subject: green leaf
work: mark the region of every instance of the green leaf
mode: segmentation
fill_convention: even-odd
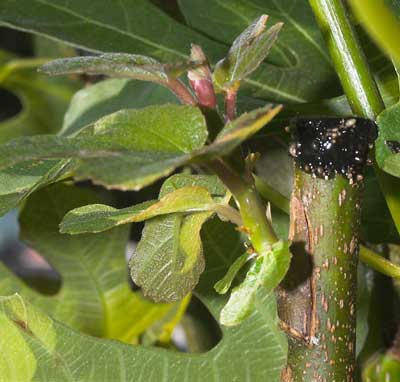
[[[51,79],[41,74],[37,73],[37,67],[41,65],[49,59],[41,58],[20,58],[4,51],[0,51],[0,86],[15,95],[17,99],[20,103],[21,109],[18,113],[10,118],[1,121],[0,126],[0,143],[4,143],[19,136],[28,135],[51,133],[55,132],[61,128],[63,116],[74,92],[78,87],[79,82],[68,79]]]
[[[284,25],[275,44],[267,58],[267,63],[261,64],[259,69],[244,84],[244,90],[253,96],[279,102],[296,103],[330,97],[341,94],[341,90],[337,81],[326,46],[314,16],[307,1],[303,0],[294,2],[290,1],[262,0],[206,0],[195,2],[188,0],[178,0],[180,7],[189,25],[209,36],[217,36],[219,41],[230,46],[233,40],[257,18],[262,14],[269,15],[268,22],[272,25],[283,21]],[[206,44],[202,47],[208,52]],[[320,89],[324,89],[323,95]]]
[[[220,321],[224,326],[234,326],[239,324],[254,311],[256,295],[259,289],[263,287],[264,293],[269,294],[279,285],[289,268],[291,257],[289,249],[289,243],[280,241],[274,244],[271,251],[258,257],[251,266],[243,282],[238,286],[234,288],[228,302],[221,312]]]
[[[140,108],[152,105],[177,102],[175,96],[168,90],[155,84],[123,79],[108,79],[82,89],[75,94],[72,99],[69,108],[65,114],[64,123],[60,134],[66,136],[77,132],[86,126],[95,122],[105,116],[123,109],[136,108]]]
[[[18,164],[0,172],[0,216],[6,213],[17,206],[35,191],[47,185],[69,176],[73,167],[69,161],[48,161],[44,162],[26,162]]]
[[[190,62],[174,64],[163,64],[152,58],[146,56],[120,53],[109,53],[96,56],[88,56],[59,59],[50,62],[40,67],[39,71],[49,75],[61,75],[79,73],[85,73],[93,75],[106,75],[112,77],[121,77],[153,82],[166,85],[171,78],[175,78],[186,71],[196,67],[200,64],[195,62]]]
[[[238,328],[222,328],[223,336],[219,344],[205,354],[186,354],[160,349],[126,345],[113,341],[99,339],[83,335],[48,317],[18,296],[3,298],[0,303],[0,326],[2,334],[1,343],[7,343],[7,351],[3,352],[0,361],[0,374],[6,381],[17,381],[34,380],[38,382],[49,381],[69,381],[102,382],[125,380],[141,382],[159,382],[160,378],[170,381],[182,381],[189,376],[193,380],[202,380],[239,381],[250,380],[254,382],[277,381],[286,362],[287,346],[286,336],[278,329],[277,322],[276,304],[274,296],[259,294],[256,299],[256,308],[252,316]],[[240,234],[229,225],[215,220],[208,223],[205,228],[204,248],[209,267],[203,276],[197,293],[215,318],[217,317],[225,299],[212,292],[212,285],[226,270],[227,264],[243,250],[240,244]]]
[[[101,232],[120,225],[147,220],[156,216],[174,213],[206,210],[210,210],[215,203],[207,189],[195,186],[191,186],[179,189],[166,195],[158,201],[148,201],[135,206],[122,209],[117,209],[106,205],[96,204],[85,206],[71,211],[65,216],[60,225],[60,232],[64,233],[75,234],[91,232]]]
[[[380,0],[364,0],[362,3],[356,0],[350,0],[350,4],[358,17],[361,21],[366,29],[374,39],[386,52],[390,56],[394,57],[400,63],[400,49],[397,37],[400,33],[400,13],[398,9],[396,10],[396,1]]]
[[[399,212],[400,204],[399,193],[387,183],[388,179],[396,184],[399,191],[400,179],[391,176],[379,170],[379,174],[371,169],[367,169],[364,179],[364,194],[362,203],[361,220],[361,236],[364,241],[377,244],[386,243],[400,243],[400,237],[398,229],[400,230],[400,221],[395,223],[388,206],[392,209],[397,202]],[[400,214],[395,213],[393,216],[395,218],[400,219]],[[389,199],[385,201],[385,193]],[[382,178],[384,175],[385,179]]]
[[[163,318],[157,321],[149,328],[143,334],[141,338],[141,343],[145,346],[153,345],[158,343],[165,346],[170,345],[173,332],[175,328],[182,320],[185,314],[189,304],[191,300],[192,295],[188,294],[179,304],[173,304],[174,308],[169,311]]]
[[[153,324],[156,320],[169,312],[175,306],[169,305],[156,305],[144,299],[140,293],[132,293],[126,275],[125,250],[129,232],[128,227],[119,227],[101,235],[84,235],[75,237],[58,233],[58,224],[66,212],[75,207],[95,201],[98,197],[92,192],[74,187],[57,184],[35,193],[29,198],[20,218],[22,240],[44,257],[59,273],[62,279],[61,289],[56,295],[50,296],[42,295],[28,287],[8,270],[4,266],[0,267],[1,280],[0,293],[4,295],[17,292],[36,306],[42,309],[48,314],[74,328],[96,336],[114,338],[129,342],[137,341],[137,336]]]
[[[133,7],[115,0],[96,0],[96,6],[86,2],[67,2],[60,0],[3,0],[0,5],[0,21],[3,25],[47,36],[93,52],[111,52],[140,53],[167,62],[188,59],[190,43],[200,45],[208,55],[212,63],[219,61],[226,53],[234,38],[246,28],[260,14],[271,14],[271,22],[285,22],[285,27],[280,35],[281,42],[276,48],[275,57],[279,56],[278,66],[274,65],[262,64],[259,71],[248,82],[248,91],[255,96],[277,101],[300,102],[320,98],[322,88],[326,97],[339,94],[341,90],[333,70],[320,33],[306,0],[295,2],[297,3],[254,0],[250,3],[243,0],[226,0],[217,2],[212,0],[198,2],[188,1],[180,1],[185,15],[194,28],[190,28],[175,20],[145,0],[136,0]],[[223,42],[216,42],[214,36],[218,36]],[[214,37],[208,39],[202,33]],[[49,20],[58,20],[49,24]]]
[[[198,150],[194,156],[194,160],[205,160],[212,159],[219,156],[227,155],[248,138],[258,132],[278,114],[282,108],[281,104],[272,108],[271,104],[247,113],[243,113],[242,115],[226,125],[216,138],[210,145],[206,146],[202,149]]]
[[[212,216],[214,212],[198,212],[186,215],[179,213],[156,217],[146,222],[141,239],[134,254],[129,263],[132,278],[137,285],[141,286],[143,293],[156,301],[170,302],[181,299],[194,289],[205,266],[200,231],[204,223]],[[182,190],[190,196],[194,185],[203,185],[199,189],[204,194],[208,204],[212,201],[210,194],[216,191],[223,191],[218,196],[222,196],[226,193],[224,188],[220,187],[220,183],[215,177],[193,176],[187,176],[183,177],[178,175],[170,178],[165,182],[160,192],[160,200],[161,206],[167,198],[175,201],[175,195],[182,194]],[[185,208],[186,202],[181,204]],[[185,187],[185,183],[191,185]],[[199,199],[195,198],[197,204]]]
[[[379,353],[375,354],[367,364],[363,371],[363,381],[384,382],[391,381],[395,381],[399,378],[400,372],[400,362],[399,358],[397,354],[398,349],[390,349],[385,353]]]
[[[234,262],[229,268],[228,271],[225,276],[214,285],[214,288],[218,294],[225,294],[230,289],[231,285],[235,278],[238,273],[241,269],[246,263],[249,259],[249,254],[246,252],[237,258]]]
[[[398,127],[400,123],[400,103],[398,103],[383,111],[378,117],[377,121],[379,128],[379,136],[376,142],[376,160],[381,169],[390,174],[397,177],[400,177],[400,131]]]
[[[367,347],[367,340],[370,330],[370,310],[373,309],[371,302],[372,298],[372,293],[374,282],[374,275],[372,270],[360,262],[358,265],[357,288],[357,302],[356,317],[357,321],[356,328],[356,354],[358,357],[365,347]]]
[[[246,78],[257,69],[267,56],[272,46],[275,42],[282,27],[284,23],[279,23],[274,25],[265,31],[265,25],[269,16],[264,15],[258,18],[235,39],[227,55],[224,59],[217,63],[213,75],[213,80],[217,89],[224,90],[229,90],[229,88],[236,86],[236,83],[241,81]]]
[[[169,105],[152,106],[139,110],[124,110],[105,117],[80,132],[78,136],[71,137],[51,136],[28,137],[13,141],[0,147],[0,168],[6,168],[22,162],[32,162],[41,160],[64,159],[75,159],[77,167],[74,173],[76,179],[90,179],[95,183],[103,185],[109,188],[116,188],[124,190],[137,190],[170,173],[177,167],[189,160],[191,152],[202,147],[207,137],[207,130],[204,118],[199,109],[187,106]]]

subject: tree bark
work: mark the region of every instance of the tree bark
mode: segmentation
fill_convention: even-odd
[[[360,216],[360,198],[361,182],[350,183],[345,177],[338,175],[328,180],[316,178],[296,167],[294,186],[290,208],[291,218],[290,237],[292,241],[293,262],[290,270],[279,292],[279,311],[283,329],[287,331],[289,339],[289,353],[287,366],[282,375],[283,382],[350,382],[354,381],[356,328],[356,292],[358,249],[358,231]]]

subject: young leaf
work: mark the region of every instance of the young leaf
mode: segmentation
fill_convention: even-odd
[[[207,130],[204,118],[199,109],[189,106],[171,105],[153,106],[138,110],[124,110],[102,118],[93,125],[82,130],[78,136],[71,137],[49,136],[25,137],[0,146],[0,168],[7,168],[22,162],[59,159],[75,159],[77,166],[73,176],[78,179],[92,179],[94,183],[101,184],[109,188],[116,188],[126,190],[139,189],[166,175],[190,159],[190,153],[202,147],[207,137]]]
[[[279,38],[273,46],[267,59],[251,77],[243,81],[242,91],[255,97],[277,102],[296,103],[315,100],[321,98],[320,88],[325,89],[328,93],[325,98],[332,97],[341,94],[340,86],[336,78],[327,48],[308,2],[304,1],[298,1],[254,0],[250,1],[236,0],[204,0],[200,1],[186,0],[178,0],[181,9],[185,19],[192,28],[208,36],[218,36],[218,41],[223,43],[225,47],[231,46],[232,42],[251,22],[257,15],[264,14],[269,15],[268,22],[272,25],[279,22],[284,22],[284,27],[279,34]],[[199,43],[208,54],[211,50],[209,44]],[[211,62],[215,62],[221,58],[219,48],[217,56],[211,57]]]
[[[71,211],[65,216],[60,225],[60,233],[78,234],[88,232],[101,232],[112,228],[119,225],[143,221],[161,215],[182,212],[205,210],[211,209],[214,202],[210,194],[207,189],[195,186],[189,186],[177,190],[166,195],[158,201],[150,201],[139,204],[135,206],[122,209],[117,209],[106,205],[96,204],[85,206]]]
[[[169,88],[173,92],[185,103],[195,105],[197,102],[182,82],[177,79],[183,72],[194,69],[203,63],[200,61],[189,61],[184,63],[168,64],[163,64],[149,57],[122,53],[108,53],[97,56],[89,56],[60,59],[50,62],[41,67],[40,70],[45,73],[51,75],[55,75],[79,73],[86,73],[92,75],[106,75],[112,77],[121,77],[153,82]]]
[[[289,249],[289,243],[280,241],[274,244],[271,251],[258,257],[249,270],[243,282],[233,290],[228,302],[221,312],[220,321],[224,326],[234,326],[240,323],[254,311],[254,303],[258,289],[263,287],[264,293],[269,294],[277,287],[285,275],[289,268],[291,257]]]
[[[170,214],[165,216],[158,216],[146,222],[139,244],[129,263],[132,278],[137,285],[141,286],[143,293],[156,301],[169,302],[179,300],[191,292],[198,282],[200,276],[204,269],[204,262],[200,231],[204,223],[212,216],[214,212],[196,212],[185,216],[181,213]],[[225,190],[214,177],[180,176],[175,176],[168,179],[164,184],[160,192],[160,202],[184,190],[188,190],[198,183],[207,188],[200,188],[203,192],[207,190],[207,198],[211,199],[210,194],[220,197],[225,194]],[[222,192],[217,196],[214,191]],[[185,186],[190,183],[190,187]]]
[[[188,77],[190,84],[196,95],[200,105],[206,108],[215,109],[217,105],[217,100],[213,86],[212,75],[209,64],[205,55],[203,51],[200,46],[196,45],[192,45],[191,52],[191,59],[202,62],[204,63],[202,65],[189,71],[188,73]]]
[[[188,48],[192,42],[199,45],[207,52],[210,62],[214,63],[221,58],[221,52],[225,52],[235,37],[242,31],[255,16],[255,12],[269,14],[274,23],[284,21],[285,27],[280,35],[278,48],[273,52],[272,64],[261,63],[262,68],[251,80],[247,80],[247,92],[259,98],[296,103],[314,100],[320,97],[322,88],[326,89],[326,97],[340,95],[340,85],[337,80],[322,37],[309,6],[303,2],[280,2],[269,0],[257,3],[257,11],[252,3],[243,2],[243,0],[204,0],[197,2],[190,0],[179,0],[181,7],[192,28],[187,27],[153,6],[149,1],[138,0],[133,7],[110,6],[109,0],[96,0],[96,8],[90,2],[54,4],[47,0],[5,0],[0,3],[0,21],[10,27],[46,36],[92,52],[139,52],[166,62],[180,60],[188,58]],[[203,36],[217,36],[219,42]],[[230,9],[241,9],[234,13]],[[58,20],[49,24],[48,20]],[[70,27],[79,24],[80,28]]]
[[[205,160],[229,154],[233,150],[249,137],[255,134],[267,124],[279,113],[283,106],[279,105],[274,107],[271,105],[267,105],[267,106],[245,113],[225,126],[214,141],[209,145],[199,150],[194,156],[194,160]]]
[[[121,77],[147,81],[163,84],[167,84],[170,79],[178,76],[185,72],[198,66],[202,62],[192,62],[172,64],[163,64],[154,59],[146,56],[121,53],[108,53],[95,56],[87,56],[58,59],[45,64],[39,70],[44,73],[50,75],[59,75],[79,73],[85,73],[95,75],[106,75],[112,77]]]
[[[261,63],[267,56],[272,46],[276,40],[279,32],[284,23],[277,23],[269,29],[265,31],[265,26],[268,16],[264,15],[254,21],[233,43],[226,58],[217,63],[213,74],[214,84],[218,90],[228,90],[247,77],[258,68]]]
[[[229,268],[228,271],[225,276],[214,285],[214,288],[218,294],[225,294],[230,289],[231,285],[237,274],[244,265],[249,259],[249,254],[246,252],[237,258],[234,262]]]

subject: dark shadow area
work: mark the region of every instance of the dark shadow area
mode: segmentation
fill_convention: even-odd
[[[208,351],[215,347],[222,338],[222,332],[218,323],[205,306],[196,296],[193,296],[187,310],[182,320],[173,333],[173,340],[176,347],[179,351],[191,353],[203,353]]]
[[[312,258],[306,250],[305,246],[305,242],[294,242],[291,246],[292,259],[289,270],[281,284],[281,287],[286,290],[291,291],[296,289],[312,276],[313,265]]]
[[[31,57],[34,55],[34,49],[32,35],[27,33],[14,30],[10,29],[6,27],[0,27],[0,48],[16,54],[20,56]]]
[[[5,121],[17,115],[21,112],[22,108],[22,104],[18,96],[6,89],[0,87],[0,122]]]
[[[150,0],[150,2],[162,10],[177,21],[184,23],[184,17],[180,10],[178,3],[176,0]]]
[[[61,288],[62,282],[61,275],[41,256],[37,252],[30,248],[25,246],[20,242],[14,242],[3,249],[0,253],[0,261],[18,277],[29,287],[44,295],[54,295],[58,293]]]

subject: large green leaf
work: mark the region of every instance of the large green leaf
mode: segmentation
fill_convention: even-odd
[[[79,189],[75,187],[56,184],[36,193],[30,197],[21,215],[21,237],[29,245],[39,252],[62,276],[62,288],[55,296],[44,296],[28,287],[2,265],[0,269],[1,278],[0,293],[4,295],[18,292],[37,307],[42,308],[46,313],[76,329],[98,336],[115,338],[127,341],[135,341],[137,336],[157,319],[167,313],[173,306],[164,305],[156,305],[146,300],[138,293],[132,293],[127,278],[127,268],[125,260],[125,249],[129,233],[127,226],[117,228],[101,235],[85,235],[73,237],[69,235],[63,235],[58,232],[58,224],[66,212],[70,209],[97,199],[93,192]]]
[[[36,190],[63,178],[68,177],[73,167],[69,160],[58,162],[54,161],[21,163],[0,172],[0,216],[17,206],[31,194]]]
[[[147,83],[121,79],[110,79],[85,88],[76,93],[65,116],[61,135],[69,135],[77,132],[86,126],[93,123],[107,115],[125,108],[135,107],[139,108],[158,103],[174,102],[174,95],[164,88]],[[0,173],[0,216],[15,207],[35,190],[58,179],[62,175],[57,172],[61,169],[68,174],[65,164],[60,163],[53,166],[51,162],[42,162],[21,164]],[[24,117],[20,124],[26,126],[27,121]]]
[[[82,128],[95,122],[106,115],[113,113],[122,109],[135,108],[139,108],[151,105],[176,102],[176,97],[168,90],[162,87],[149,83],[124,79],[108,79],[88,87],[82,89],[75,94],[65,115],[63,127],[60,133],[63,135],[69,135],[78,131]]]
[[[55,132],[61,128],[63,116],[73,92],[77,89],[78,81],[73,81],[69,79],[51,79],[37,72],[37,67],[49,59],[39,58],[19,58],[5,52],[0,52],[0,86],[17,96],[21,103],[22,109],[15,116],[0,122],[0,143],[5,143],[11,139],[25,135],[31,135]],[[18,165],[0,172],[0,216],[15,207],[35,189],[47,183],[53,177],[63,169],[66,170],[65,165],[60,163],[57,167],[54,163],[31,163],[24,165]]]
[[[214,214],[211,212],[197,212],[186,215],[179,213],[156,217],[146,222],[141,239],[135,253],[132,257],[129,264],[131,271],[132,278],[136,284],[142,287],[143,292],[154,300],[167,302],[179,300],[192,291],[198,282],[199,278],[205,267],[200,231],[203,224]],[[202,185],[201,190],[208,190],[208,196],[221,197],[225,195],[226,191],[220,181],[215,176],[189,176],[175,175],[165,182],[160,192],[160,202],[176,194],[183,190]]]
[[[324,47],[320,33],[305,0],[296,2],[294,6],[291,1],[271,1],[253,0],[249,2],[242,0],[207,1],[195,2],[191,1],[181,2],[185,15],[193,26],[212,36],[210,39],[176,21],[145,0],[138,0],[134,2],[114,0],[97,0],[95,7],[91,2],[54,0],[3,0],[0,4],[0,20],[4,25],[48,36],[95,52],[120,52],[144,54],[166,61],[188,59],[191,42],[202,46],[213,63],[223,58],[234,38],[242,32],[254,19],[262,14],[270,14],[272,23],[282,21],[286,23],[282,36],[282,40],[277,49],[280,58],[276,62],[285,67],[264,64],[252,79],[248,81],[251,93],[259,97],[294,102],[300,102],[318,98],[324,88],[324,96],[339,94],[340,89]],[[215,42],[215,36],[223,40],[222,43]],[[54,24],[48,20],[58,20]]]
[[[68,79],[52,79],[47,76],[37,72],[37,68],[42,64],[48,60],[48,58],[22,58],[16,57],[4,51],[0,51],[0,87],[6,89],[17,97],[21,104],[21,110],[11,118],[1,121],[0,126],[0,144],[12,139],[21,136],[56,132],[61,128],[63,117],[73,93],[78,89],[79,82]]]
[[[383,47],[387,54],[400,62],[400,49],[397,37],[400,33],[400,8],[396,0],[365,0],[362,2],[355,0],[349,0],[356,14],[363,23],[363,25],[366,29],[380,46]]]
[[[74,174],[77,179],[90,179],[94,182],[110,188],[129,189],[138,189],[173,171],[176,167],[185,163],[190,157],[191,152],[202,147],[207,137],[207,130],[204,118],[199,109],[187,106],[169,105],[157,106],[152,106],[139,110],[132,109],[121,111],[105,117],[80,132],[79,136],[70,137],[52,136],[42,136],[22,138],[0,146],[0,169],[9,168],[19,163],[31,163],[39,160],[70,159],[77,161],[77,167]]]
[[[216,347],[204,354],[184,354],[151,348],[125,345],[117,342],[97,339],[82,335],[47,317],[18,296],[3,298],[0,305],[1,346],[5,343],[8,350],[2,353],[0,360],[0,374],[5,381],[63,381],[78,380],[102,382],[113,380],[121,380],[154,382],[162,380],[177,382],[188,380],[195,381],[246,381],[259,382],[280,380],[280,373],[286,362],[287,346],[285,335],[277,329],[277,319],[275,298],[271,295],[267,297],[259,292],[256,301],[256,310],[240,327],[231,329],[224,327],[222,339]],[[228,224],[217,221],[208,222],[204,234],[204,248],[209,263],[197,293],[216,318],[225,299],[212,292],[212,284],[226,272],[227,265],[243,250],[239,234]]]

